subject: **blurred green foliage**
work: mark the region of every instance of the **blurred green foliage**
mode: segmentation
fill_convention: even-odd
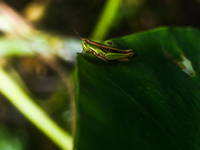
[[[65,83],[60,77],[64,71],[68,72],[70,80],[73,82],[75,57],[76,52],[81,52],[80,40],[71,37],[76,37],[73,29],[76,29],[82,37],[89,37],[93,32],[95,35],[95,40],[101,40],[113,37],[117,37],[153,28],[161,25],[174,26],[185,26],[189,25],[199,28],[200,24],[197,18],[200,10],[198,0],[161,0],[107,0],[92,1],[90,0],[65,0],[49,1],[49,4],[35,0],[22,0],[18,1],[10,0],[3,1],[12,7],[7,8],[1,0],[0,5],[5,7],[0,7],[0,58],[0,64],[15,80],[25,92],[61,126],[73,134],[71,124],[75,118],[72,107],[74,102],[70,103],[69,96],[70,91],[66,92]],[[7,103],[5,98],[1,94],[0,101],[2,109],[0,109],[0,122],[11,128],[15,128],[16,131],[22,128],[31,138],[27,146],[29,150],[50,149],[61,149],[56,146],[28,122],[21,115],[17,110]],[[43,13],[37,21],[33,21],[28,18],[25,12],[31,8],[31,6],[38,6],[33,8],[30,15],[43,9]],[[59,63],[55,65],[54,69],[48,66],[52,65],[51,57],[56,58]],[[21,18],[13,12],[13,8],[23,16]],[[61,67],[63,72],[60,75],[56,69]],[[183,61],[178,67],[186,66]],[[27,23],[28,19],[33,26]],[[2,111],[7,109],[6,113]],[[136,37],[133,42],[137,41]],[[178,50],[176,55],[179,56]],[[183,56],[179,58],[185,59]],[[105,71],[103,66],[103,73]],[[156,57],[155,59],[160,59]]]
[[[9,131],[9,129],[2,125],[0,125],[0,149],[3,150],[26,150],[27,146],[29,142],[29,140],[28,136],[23,130],[19,130],[15,132],[14,133]]]

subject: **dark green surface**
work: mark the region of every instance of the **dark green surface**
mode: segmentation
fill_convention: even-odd
[[[130,59],[131,63],[127,63],[116,61],[109,61],[108,65],[108,69],[111,73],[106,72],[106,63],[94,56],[89,54],[78,55],[77,59],[76,78],[76,106],[77,116],[75,146],[77,150],[127,150],[131,149],[140,150],[149,150],[153,149],[160,150],[196,150],[200,149],[200,83],[199,76],[200,70],[199,66],[200,62],[200,32],[192,28],[170,28],[163,27],[145,32],[110,40],[119,48],[124,49],[132,49],[139,57]],[[185,67],[181,63],[183,55],[190,60],[195,71],[191,77],[181,70]]]

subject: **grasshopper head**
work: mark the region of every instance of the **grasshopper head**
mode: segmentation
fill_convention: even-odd
[[[86,44],[88,44],[88,39],[84,38],[80,38],[82,39],[80,40]]]
[[[88,43],[88,39],[84,38],[81,38],[81,44],[84,52],[89,52],[90,50],[91,49],[87,46],[89,46]]]
[[[82,46],[87,47],[88,41],[89,40],[85,38],[81,38],[81,40]]]

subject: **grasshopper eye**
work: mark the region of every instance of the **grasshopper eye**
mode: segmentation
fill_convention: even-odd
[[[87,41],[84,40],[84,45],[87,46]]]

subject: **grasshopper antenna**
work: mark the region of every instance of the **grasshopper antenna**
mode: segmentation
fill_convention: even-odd
[[[75,33],[79,36],[80,39],[83,39],[81,37],[75,29],[73,29]]]
[[[82,42],[82,38],[81,37],[75,29],[73,29],[76,34],[78,35]],[[79,54],[83,54],[84,52],[84,50],[81,50],[83,51]]]

